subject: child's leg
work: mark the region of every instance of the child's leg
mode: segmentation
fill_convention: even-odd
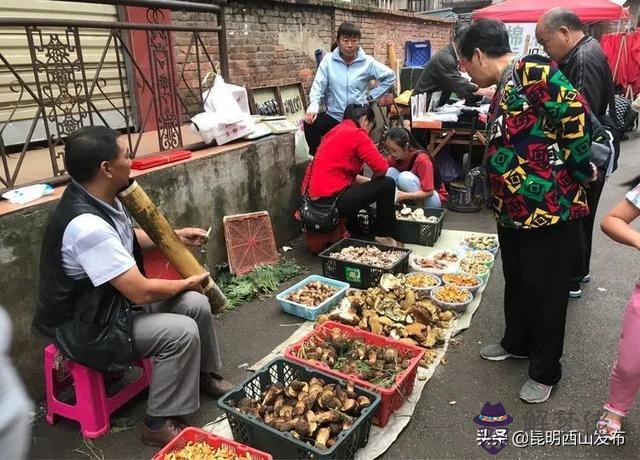
[[[621,335],[619,343],[617,357],[611,375],[608,401],[605,405],[605,410],[624,417],[633,405],[640,386],[640,355],[638,351],[640,347],[640,284],[637,284],[629,301],[624,315]]]
[[[442,207],[440,198],[437,192],[434,189],[433,195],[425,199],[425,203],[424,205],[425,207],[436,208],[440,208]]]
[[[410,172],[407,171],[400,173],[397,182],[398,187],[401,191],[408,192],[415,192],[421,189],[420,181],[418,177],[414,174]],[[441,202],[439,196],[435,190],[431,197],[425,199],[424,204],[425,207],[441,208]]]
[[[391,177],[394,181],[394,182],[398,183],[398,178],[400,174],[400,172],[398,169],[391,167],[389,167],[386,174],[387,177]]]
[[[404,192],[415,192],[420,190],[420,181],[418,177],[410,171],[400,172],[396,182],[399,189]]]

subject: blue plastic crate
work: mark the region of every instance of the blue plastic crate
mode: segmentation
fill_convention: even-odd
[[[300,282],[277,295],[276,298],[281,304],[283,311],[290,314],[301,317],[308,320],[315,321],[319,315],[328,311],[339,302],[345,296],[346,292],[351,286],[347,283],[317,275],[311,275]],[[339,289],[335,294],[316,307],[308,307],[286,299],[288,294],[297,290],[314,281],[318,281]]]
[[[424,67],[430,59],[431,55],[431,44],[429,40],[416,42],[410,41],[405,41],[405,67]]]

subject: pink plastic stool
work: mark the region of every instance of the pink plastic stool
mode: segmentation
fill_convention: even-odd
[[[96,439],[110,430],[110,414],[149,386],[152,373],[151,361],[147,359],[136,361],[134,365],[144,370],[140,377],[111,397],[106,394],[103,373],[66,359],[60,359],[61,355],[55,345],[51,344],[44,349],[44,364],[46,391],[47,409],[46,421],[50,424],[54,424],[54,416],[60,416],[80,422],[82,434],[85,438]],[[59,401],[56,397],[57,393],[70,385],[74,385],[76,404],[72,405]]]

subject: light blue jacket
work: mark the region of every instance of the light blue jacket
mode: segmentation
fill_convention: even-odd
[[[388,91],[396,80],[396,75],[390,68],[366,54],[363,49],[359,48],[356,58],[349,66],[345,63],[339,52],[339,47],[332,52],[325,55],[320,64],[310,91],[310,102],[307,112],[313,112],[318,113],[320,102],[324,101],[328,115],[339,121],[342,121],[346,105],[353,103],[365,103],[370,80],[376,80],[379,85],[370,91],[371,98],[376,99]]]

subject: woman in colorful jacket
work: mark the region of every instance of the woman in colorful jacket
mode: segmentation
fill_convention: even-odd
[[[310,154],[314,156],[323,136],[330,130],[341,122],[347,105],[355,103],[364,104],[368,99],[367,94],[372,80],[376,80],[376,87],[370,90],[370,100],[376,100],[390,89],[396,80],[396,75],[390,68],[368,56],[360,46],[361,31],[354,23],[344,22],[339,26],[337,34],[337,47],[330,53],[324,56],[319,66],[310,91],[310,103],[305,116],[304,131]],[[325,104],[326,112],[318,113],[321,101]]]
[[[594,180],[595,169],[590,162],[591,128],[587,114],[587,106],[582,97],[549,59],[533,55],[519,59],[511,53],[508,34],[504,23],[494,20],[481,18],[472,24],[462,39],[460,50],[463,64],[475,83],[482,87],[498,84],[490,111],[486,165],[497,223],[505,283],[504,306],[506,329],[501,343],[484,347],[481,351],[482,358],[496,361],[512,358],[529,358],[529,377],[520,390],[519,397],[528,403],[542,403],[549,398],[552,388],[560,379],[566,314],[572,269],[571,263],[577,219],[589,214],[584,186]]]

